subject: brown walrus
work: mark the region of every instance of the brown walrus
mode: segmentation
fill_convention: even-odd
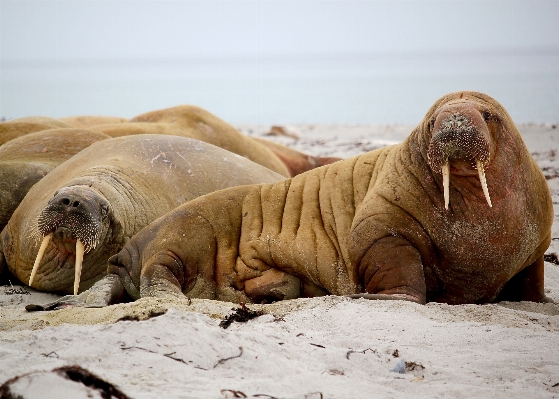
[[[110,137],[102,133],[83,129],[63,128],[42,131],[25,135],[11,140],[0,147],[0,232],[4,227],[12,214],[32,186],[57,166],[93,143]]]
[[[115,124],[127,122],[128,120],[127,118],[108,116],[84,115],[74,116],[59,118],[59,120],[72,126],[76,128],[90,128],[94,126],[102,125],[107,124]]]
[[[182,137],[159,135],[142,135],[103,140],[90,146],[59,166],[34,186],[18,207],[0,236],[0,267],[4,263],[19,280],[39,290],[70,293],[88,288],[106,274],[108,257],[119,251],[129,238],[152,221],[183,203],[210,192],[237,185],[280,181],[283,177],[242,157],[206,143]]]
[[[161,134],[174,135],[192,138],[212,144],[245,157],[286,177],[290,176],[286,167],[269,149],[256,143],[250,138],[242,134],[229,124],[207,111],[199,107],[190,105],[182,105],[142,114],[131,119],[127,123],[102,124],[92,128],[113,137],[119,137],[138,134]]]
[[[120,117],[83,115],[54,119],[46,117],[32,117],[22,118],[0,124],[0,145],[4,142],[23,135],[42,130],[55,128],[70,127],[94,129],[113,137],[142,134],[163,134],[194,138],[220,147],[243,156],[276,172],[286,177],[291,177],[320,166],[338,161],[341,158],[329,157],[317,157],[305,154],[282,145],[264,139],[245,136],[229,124],[207,111],[199,107],[191,105],[181,105],[175,107],[146,113],[129,120]]]
[[[71,128],[72,126],[60,120],[47,117],[33,116],[35,117],[27,117],[15,119],[0,123],[0,146],[13,139],[32,133],[45,130],[61,128]]]
[[[113,137],[135,134],[163,134],[178,135],[192,138],[215,145],[245,157],[286,177],[291,177],[322,165],[331,163],[339,160],[339,158],[317,157],[310,156],[276,143],[261,139],[257,139],[243,135],[232,126],[209,112],[199,107],[191,105],[182,105],[169,108],[145,113],[134,118],[125,123],[107,124],[95,126],[93,128]]]
[[[474,92],[460,92],[444,96],[433,105],[419,125],[404,142],[316,169],[279,183],[238,187],[210,194],[183,205],[146,227],[128,242],[121,252],[109,259],[109,272],[133,296],[182,295],[248,302],[255,302],[330,294],[382,299],[399,299],[417,302],[435,301],[455,304],[513,300],[545,301],[543,278],[543,255],[550,242],[553,211],[550,193],[543,175],[528,151],[517,129],[505,109],[490,96]]]
[[[326,157],[314,156],[300,152],[289,147],[257,137],[252,137],[253,140],[269,149],[284,163],[288,170],[291,177],[293,177],[310,170],[339,161],[342,158],[334,157]]]

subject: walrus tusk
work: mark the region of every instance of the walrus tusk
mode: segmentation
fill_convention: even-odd
[[[476,160],[476,164],[480,180],[485,197],[490,207],[492,207],[492,205],[489,193],[485,175],[483,164],[480,160]]]
[[[449,210],[448,209],[449,199],[449,185],[450,169],[450,165],[447,159],[447,162],[442,166],[443,184],[444,193],[445,209]]]
[[[39,250],[34,264],[30,276],[28,285],[31,287],[35,276],[45,251],[53,235],[52,233],[51,233],[44,237]]]
[[[76,249],[75,272],[74,291],[74,295],[78,294],[79,287],[81,276],[82,266],[84,254],[84,244],[78,239],[76,243]]]

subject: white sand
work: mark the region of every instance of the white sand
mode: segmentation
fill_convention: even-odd
[[[353,300],[337,297],[303,299],[249,308],[264,310],[267,314],[246,323],[233,323],[226,331],[218,325],[234,304],[206,300],[162,301],[146,299],[101,309],[70,309],[41,313],[26,313],[23,308],[26,303],[45,303],[57,297],[25,288],[32,295],[6,294],[10,287],[0,287],[0,384],[13,377],[34,371],[49,371],[60,366],[77,364],[115,385],[132,398],[351,398],[381,398],[404,397],[427,398],[559,398],[559,306],[555,304],[515,303],[452,306],[433,303],[423,306],[406,302]],[[314,125],[289,128],[301,137],[298,141],[287,137],[267,137],[312,154],[347,157],[390,143],[401,141],[412,129],[408,126],[350,126]],[[525,140],[547,176],[559,175],[559,132],[547,126],[528,125],[520,127]],[[53,378],[51,374],[34,374],[17,387],[24,398],[43,397],[52,390]],[[559,266],[546,262],[546,292],[549,297],[559,303]],[[548,180],[555,204],[559,204],[559,181],[559,177]],[[263,135],[270,127],[239,126],[247,134]],[[75,391],[59,397],[87,397],[87,389],[82,387]],[[548,252],[559,252],[559,241],[554,240]],[[553,237],[559,237],[559,223],[556,216]],[[145,321],[116,321],[124,317],[138,318]]]

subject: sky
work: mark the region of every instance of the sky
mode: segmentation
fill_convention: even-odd
[[[272,0],[222,1],[137,1],[51,1],[1,0],[0,5],[0,56],[3,61],[17,60],[105,58],[148,58],[153,59],[203,57],[289,56],[307,54],[365,54],[377,52],[408,52],[548,48],[559,48],[559,1],[455,1],[276,1]]]
[[[52,1],[0,0],[0,117],[12,118],[31,115],[62,116],[94,113],[130,117],[149,111],[186,103],[199,105],[228,121],[243,123],[394,123],[415,123],[438,96],[457,90],[476,90],[485,92],[504,102],[521,122],[557,122],[559,116],[559,1],[525,0],[521,1],[471,0],[416,1],[258,0],[111,1],[93,0]]]

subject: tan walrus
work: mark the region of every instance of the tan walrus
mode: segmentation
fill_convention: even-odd
[[[543,278],[543,255],[550,242],[553,211],[550,193],[543,175],[528,151],[517,129],[505,109],[493,99],[481,93],[460,92],[447,95],[436,102],[419,125],[404,142],[316,169],[279,183],[238,187],[207,195],[178,208],[143,229],[116,255],[109,259],[109,270],[120,289],[125,288],[133,297],[174,295],[211,298],[240,302],[256,302],[331,294],[381,299],[399,299],[417,302],[435,301],[453,304],[516,300],[545,301]]]
[[[131,119],[127,123],[105,124],[97,125],[92,128],[114,137],[139,134],[161,134],[183,136],[206,142],[240,155],[286,177],[290,176],[286,166],[269,149],[256,143],[250,138],[242,134],[229,124],[207,111],[199,107],[190,105],[182,105],[142,114]]]
[[[20,136],[47,129],[69,127],[93,129],[113,137],[142,134],[158,134],[173,135],[192,138],[212,144],[245,157],[286,177],[291,177],[320,166],[338,161],[341,158],[329,157],[318,157],[305,154],[285,146],[262,139],[245,136],[226,122],[202,108],[191,105],[181,105],[142,114],[129,120],[120,117],[80,115],[55,119],[44,117],[30,117],[17,119],[0,124],[0,144]]]
[[[65,122],[53,118],[37,116],[27,117],[15,119],[4,122],[0,122],[0,146],[13,139],[32,133],[45,130],[61,128],[71,128],[72,126]]]
[[[59,118],[59,120],[70,125],[71,126],[77,128],[90,128],[94,126],[102,125],[107,124],[115,124],[124,123],[128,121],[128,119],[120,117],[108,116],[86,115],[82,115],[78,116],[74,116]]]
[[[286,177],[291,177],[320,166],[338,161],[341,158],[317,157],[310,156],[276,143],[246,136],[229,124],[206,110],[192,105],[181,105],[173,107],[145,113],[135,117],[125,123],[101,124],[92,128],[114,137],[136,134],[165,134],[189,137],[215,145],[245,157]],[[74,117],[79,120],[87,117]],[[63,119],[68,122],[73,122],[69,119]]]
[[[4,227],[12,214],[32,186],[60,164],[93,143],[110,137],[102,133],[83,129],[62,128],[48,130],[27,134],[9,141],[0,147],[0,232]]]
[[[106,274],[108,257],[118,252],[131,236],[149,223],[183,203],[210,192],[238,185],[280,181],[283,177],[240,156],[203,142],[183,137],[160,135],[139,135],[105,140],[93,144],[59,166],[32,187],[0,235],[0,270],[5,267],[22,282],[42,291],[70,293],[86,289]]]

